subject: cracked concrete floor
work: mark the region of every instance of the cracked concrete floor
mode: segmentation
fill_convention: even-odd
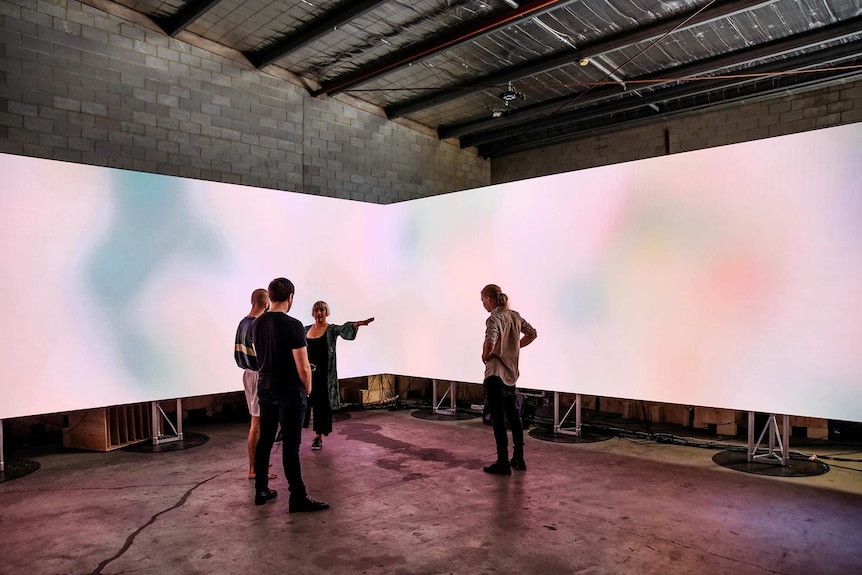
[[[740,473],[713,464],[711,450],[615,438],[597,443],[564,444],[527,438],[528,471],[508,477],[487,476],[480,467],[494,458],[492,431],[479,420],[438,421],[415,418],[409,412],[363,411],[337,423],[321,451],[310,452],[311,433],[307,430],[302,450],[303,473],[311,495],[332,503],[331,511],[289,515],[278,446],[272,453],[279,497],[264,506],[254,507],[252,483],[246,478],[245,423],[186,428],[209,437],[208,443],[191,449],[164,453],[48,451],[30,457],[42,465],[36,473],[0,484],[0,572],[4,575],[323,573],[464,574],[584,573],[589,574],[822,574],[862,573],[862,472],[839,466],[818,477],[779,478]]]

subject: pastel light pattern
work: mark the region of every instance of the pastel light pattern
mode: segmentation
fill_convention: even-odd
[[[400,282],[401,326],[412,337],[394,344],[397,372],[464,381],[482,380],[478,360],[484,316],[477,293],[486,282],[500,283],[512,298],[511,303],[538,327],[540,339],[522,355],[522,383],[525,387],[671,402],[824,416],[856,420],[862,416],[862,343],[858,307],[851,300],[859,292],[859,225],[846,212],[859,213],[860,129],[855,126],[556,176],[431,198],[399,207],[398,217],[415,260],[406,249]],[[459,234],[453,232],[453,216],[471,223]],[[853,198],[840,208],[831,197]],[[839,215],[845,225],[824,225]]]
[[[113,172],[109,202],[113,209],[110,228],[98,246],[92,250],[84,267],[88,289],[97,314],[94,319],[103,323],[102,337],[114,345],[103,349],[120,354],[120,360],[132,375],[131,381],[168,396],[173,390],[173,380],[188,377],[182,357],[172,357],[183,352],[182,348],[153,325],[143,326],[151,316],[150,310],[159,308],[158,301],[141,307],[140,302],[151,282],[158,281],[158,275],[173,261],[181,260],[187,266],[219,256],[219,242],[217,233],[200,225],[187,203],[187,195],[183,180],[132,172]],[[143,314],[135,314],[142,307],[148,311]]]
[[[0,418],[241,390],[241,379],[231,354],[234,329],[249,307],[250,291],[283,274],[298,286],[291,314],[308,324],[313,301],[328,301],[334,322],[376,318],[355,340],[338,348],[341,377],[390,373],[479,383],[483,372],[480,354],[486,316],[478,295],[485,283],[500,283],[515,308],[537,328],[540,338],[522,354],[520,386],[537,389],[862,421],[862,152],[862,123],[784,137],[517,182],[385,206],[1,155],[0,206],[0,308],[5,324],[0,341]]]

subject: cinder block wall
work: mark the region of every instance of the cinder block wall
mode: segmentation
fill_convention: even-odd
[[[382,112],[345,97],[313,99],[291,74],[270,66],[266,74],[254,69],[238,54],[223,50],[215,53],[163,34],[150,22],[120,9],[117,16],[75,1],[0,2],[0,152],[380,203],[389,203],[488,185],[491,163],[449,142],[440,142],[432,131],[386,120]]]
[[[751,103],[731,105],[719,110],[692,114],[665,121],[658,121],[638,128],[625,130],[498,158],[492,161],[491,178],[493,184],[564,172],[737,143],[862,121],[862,80]]]
[[[0,2],[0,152],[39,157],[381,203],[390,203],[486,185],[752,140],[835,125],[862,121],[862,81],[660,121],[639,127],[486,161],[452,143],[438,141],[433,131],[386,120],[382,112],[345,97],[313,99],[289,74],[270,67],[265,74],[250,67],[238,53],[208,51],[181,40],[169,38],[148,22],[106,13],[84,2],[35,0],[24,2]]]

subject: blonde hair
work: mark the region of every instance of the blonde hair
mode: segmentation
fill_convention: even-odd
[[[319,300],[313,304],[312,311],[313,312],[317,309],[321,309],[325,312],[326,316],[330,314],[329,306],[328,305],[325,301]]]
[[[488,284],[481,290],[481,295],[488,297],[499,306],[508,307],[508,297],[497,284]]]

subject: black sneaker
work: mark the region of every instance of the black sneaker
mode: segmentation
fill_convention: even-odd
[[[325,510],[330,508],[329,504],[324,502],[318,501],[308,496],[298,500],[291,500],[289,504],[289,513],[306,512],[313,512]]]
[[[510,466],[508,462],[499,462],[499,461],[487,466],[483,467],[483,471],[487,473],[499,475],[511,475],[511,470]]]
[[[510,465],[512,469],[520,471],[526,471],[527,467],[525,462],[523,458],[511,458]]]
[[[311,447],[312,450],[318,450],[322,449],[322,438],[316,436],[312,442]]]
[[[255,505],[262,505],[269,501],[277,496],[277,490],[267,489],[266,490],[257,492],[255,495],[255,499],[254,501]]]

